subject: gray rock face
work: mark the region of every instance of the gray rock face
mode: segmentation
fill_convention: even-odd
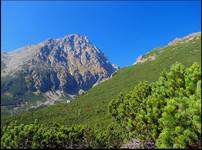
[[[70,94],[77,94],[81,90],[85,91],[92,87],[96,83],[106,79],[110,77],[113,72],[118,69],[112,64],[109,61],[101,51],[97,48],[88,40],[86,36],[83,36],[75,34],[72,34],[60,39],[49,39],[38,44],[25,47],[16,50],[10,53],[1,53],[1,65],[2,63],[1,72],[2,72],[1,77],[3,78],[16,76],[19,73],[23,74],[23,78],[25,79],[26,86],[26,90],[34,92],[38,91],[43,93],[52,90],[58,90]]]
[[[135,139],[130,140],[128,143],[127,143],[122,146],[121,148],[124,149],[155,149],[155,146],[153,142],[149,141],[150,142],[146,141],[142,141]]]

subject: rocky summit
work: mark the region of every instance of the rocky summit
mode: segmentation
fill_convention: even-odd
[[[24,47],[16,50],[9,53],[1,53],[1,77],[2,81],[1,88],[2,90],[1,95],[3,99],[12,99],[12,101],[20,96],[22,97],[25,93],[34,93],[35,95],[44,93],[58,91],[55,93],[61,93],[58,95],[76,95],[91,88],[95,84],[107,79],[118,69],[114,64],[111,64],[104,54],[94,45],[90,42],[86,36],[75,34],[71,34],[64,37],[65,38],[53,39],[49,39],[42,42],[38,44]],[[19,87],[16,87],[18,82],[20,83]]]

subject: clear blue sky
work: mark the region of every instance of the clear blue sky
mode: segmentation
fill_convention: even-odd
[[[86,35],[97,47],[101,49],[110,60],[113,63],[117,64],[122,67],[131,65],[139,55],[143,54],[154,48],[165,45],[174,38],[184,36],[190,33],[200,31],[201,29],[201,17],[200,12],[201,10],[200,1],[191,2],[191,1],[184,2],[170,1],[165,2],[155,1],[152,2],[146,1],[141,2],[135,1],[118,2],[114,1],[99,1],[94,2],[92,1],[68,2],[62,1],[58,2],[54,1],[22,1],[18,2],[12,1],[2,1],[2,14],[1,19],[2,23],[1,32],[1,51],[10,51],[31,44],[35,44],[48,38],[57,38],[65,36],[67,34],[76,33]]]

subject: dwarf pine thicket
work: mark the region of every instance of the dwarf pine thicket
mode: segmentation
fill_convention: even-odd
[[[194,64],[190,67],[186,69],[183,65],[179,64],[174,64],[171,68],[170,72],[163,71],[157,81],[150,84],[147,82],[140,82],[128,95],[124,96],[121,95],[113,100],[112,101],[109,107],[109,110],[117,123],[118,123],[129,132],[131,138],[137,138],[145,141],[153,141],[158,148],[182,148],[195,146],[200,148],[201,126],[201,73],[200,68],[198,64]]]

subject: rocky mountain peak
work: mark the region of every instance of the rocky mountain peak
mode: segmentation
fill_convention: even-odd
[[[61,91],[62,93],[73,94],[78,94],[81,90],[85,91],[91,88],[93,85],[109,78],[118,68],[112,64],[110,62],[102,52],[94,45],[90,42],[86,36],[75,34],[69,34],[62,38],[54,39],[48,39],[38,44],[24,47],[17,50],[8,54],[3,58],[1,62],[4,66],[1,71],[2,71],[2,77],[5,78],[8,76],[16,76],[23,73],[23,77],[26,81],[25,85],[27,90],[33,92],[37,91],[41,93],[50,91]]]
[[[72,44],[73,43],[89,43],[89,41],[87,37],[88,36],[76,34],[69,34],[65,36],[64,36],[63,40],[62,38],[63,42],[68,42]]]

